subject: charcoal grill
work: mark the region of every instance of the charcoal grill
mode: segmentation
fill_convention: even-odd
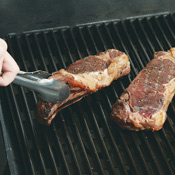
[[[88,174],[101,175],[121,175],[125,174],[134,175],[175,174],[175,120],[174,116],[175,112],[175,100],[173,99],[167,111],[168,117],[164,126],[161,130],[157,132],[143,131],[137,132],[121,130],[110,118],[111,107],[125,89],[138,73],[153,57],[154,51],[168,50],[175,45],[175,13],[143,17],[131,18],[123,20],[114,20],[75,26],[25,32],[19,35],[15,34],[10,34],[5,38],[9,46],[9,51],[15,59],[22,70],[27,71],[43,70],[51,72],[64,68],[78,59],[83,58],[88,55],[94,55],[99,52],[104,51],[111,48],[115,48],[129,55],[131,63],[131,73],[112,83],[112,85],[99,91],[68,107],[60,112],[49,127],[43,126],[36,121],[35,114],[37,99],[36,94],[24,88],[15,85],[11,85],[5,88],[1,87],[0,94],[1,101],[0,116],[9,168],[11,174],[33,174],[40,175],[47,174],[90,175]]]

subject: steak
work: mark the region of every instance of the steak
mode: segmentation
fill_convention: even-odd
[[[154,57],[137,76],[126,89],[122,94],[117,102],[113,105],[111,115],[112,119],[123,129],[136,130],[136,131],[145,129],[148,130],[156,131],[162,128],[165,121],[167,117],[166,112],[169,105],[175,93],[175,47],[166,52],[165,51],[155,52]]]
[[[37,118],[40,123],[46,125],[50,125],[52,120],[56,116],[59,111],[68,106],[78,101],[84,97],[90,94],[99,90],[104,87],[109,86],[112,82],[114,80],[129,73],[130,71],[130,64],[128,56],[124,53],[114,49],[110,49],[105,52],[102,52],[94,56],[89,56],[83,59],[81,59],[72,64],[65,69],[61,69],[58,71],[51,74],[53,75],[48,78],[50,79],[54,79],[65,82],[69,86],[70,90],[70,95],[67,99],[60,103],[54,103],[56,104],[46,102],[41,99],[38,100],[37,109]]]

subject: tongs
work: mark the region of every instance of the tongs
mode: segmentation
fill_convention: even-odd
[[[44,71],[38,70],[39,71],[29,72],[20,71],[17,75],[13,82],[13,83],[18,85],[23,86],[32,90],[36,91],[43,100],[48,102],[57,103],[61,102],[68,98],[70,93],[69,88],[69,86],[63,82],[53,79],[46,79],[50,76],[51,76],[48,72]]]

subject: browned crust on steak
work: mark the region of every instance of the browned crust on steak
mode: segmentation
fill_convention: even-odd
[[[107,62],[99,58],[97,57],[99,56],[89,56],[89,57],[76,61],[75,63],[67,67],[66,69],[69,73],[76,74],[80,73],[91,72],[92,70],[95,71],[102,71],[104,70],[109,66],[110,62]]]

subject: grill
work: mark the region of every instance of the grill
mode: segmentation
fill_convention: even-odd
[[[131,175],[152,174],[175,174],[175,117],[175,98],[171,103],[167,111],[168,117],[164,125],[163,129],[157,132],[144,131],[136,132],[120,130],[110,118],[111,107],[119,97],[124,90],[135,77],[138,73],[153,57],[154,51],[168,50],[175,45],[175,14],[164,14],[160,15],[131,18],[124,20],[116,20],[80,25],[73,27],[69,27],[57,28],[27,32],[18,35],[14,34],[10,34],[5,38],[9,46],[9,51],[15,59],[22,70],[27,71],[44,70],[51,72],[64,68],[73,62],[88,55],[92,55],[110,48],[115,48],[129,55],[131,63],[131,73],[127,76],[123,77],[112,83],[112,85],[99,91],[68,107],[60,112],[49,127],[43,126],[36,121],[35,114],[37,99],[36,94],[28,89],[13,85],[1,89],[0,93],[1,103],[0,114],[8,162],[11,174],[34,174],[38,175],[49,174],[61,174],[75,175],[80,174],[87,175],[92,174],[96,175],[127,174]]]

